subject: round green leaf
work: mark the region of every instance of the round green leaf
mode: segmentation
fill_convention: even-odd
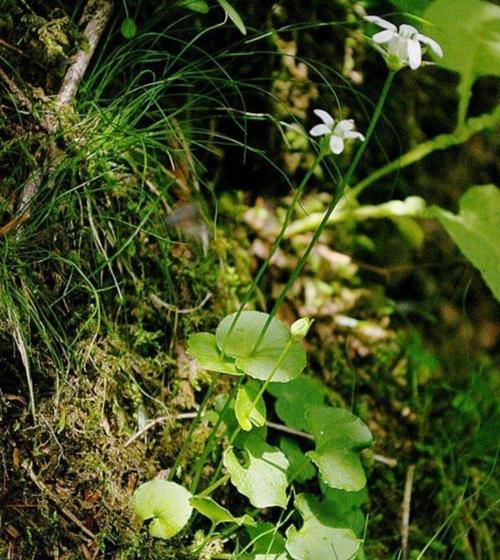
[[[217,346],[215,336],[210,333],[202,333],[191,334],[188,339],[188,354],[195,358],[200,367],[213,371],[235,375],[242,375],[242,372],[237,370],[234,359],[222,355]]]
[[[266,380],[270,378],[276,382],[287,382],[300,375],[306,364],[306,355],[301,342],[291,342],[290,329],[274,317],[271,321],[261,342],[256,346],[268,318],[268,314],[256,311],[243,311],[233,329],[230,329],[237,314],[232,314],[224,318],[219,325],[216,332],[217,345],[224,354],[236,358],[236,366],[255,379]]]
[[[306,355],[301,342],[293,342],[284,355],[282,348],[273,348],[259,349],[257,353],[249,357],[240,358],[236,358],[236,365],[252,378],[263,380],[272,379],[272,381],[280,383],[286,383],[298,377],[302,372],[306,365]]]
[[[153,480],[139,486],[133,494],[133,508],[136,514],[143,520],[152,519],[149,530],[150,535],[157,538],[168,539],[176,535],[187,524],[192,512],[192,507],[190,503],[191,493],[177,483],[161,480]]]
[[[216,331],[216,341],[219,348],[223,353],[233,357],[248,357],[254,355],[254,349],[266,322],[269,316],[267,313],[256,311],[243,311],[237,321],[233,329],[229,332],[236,316],[236,312],[225,317],[220,323]],[[277,319],[273,318],[257,351],[260,352],[271,348],[283,350],[291,335],[289,329]]]
[[[137,31],[137,27],[134,19],[131,18],[127,18],[122,21],[121,28],[121,33],[124,38],[129,39],[133,38],[136,35]]]
[[[280,419],[288,426],[297,430],[308,430],[308,424],[305,415],[306,410],[313,405],[323,405],[327,394],[327,390],[323,384],[318,380],[314,378],[306,376],[302,376],[284,385],[280,383],[271,383],[268,387],[268,392],[277,398],[275,405],[276,412]]]
[[[366,478],[364,470],[357,452],[350,451],[339,448],[334,445],[325,444],[315,450],[311,451],[306,454],[318,468],[325,483],[332,487],[348,491],[360,491],[366,484]]]
[[[243,430],[250,431],[253,426],[261,427],[265,424],[266,418],[266,408],[264,400],[261,397],[257,399],[260,389],[260,384],[255,381],[251,380],[244,385],[239,387],[237,394],[234,411],[239,424]],[[255,405],[252,404],[256,401]]]
[[[289,527],[286,533],[286,549],[294,560],[352,560],[360,548],[361,542],[350,529],[333,527],[326,521],[318,510],[317,503],[313,495],[299,494],[295,501],[295,506],[303,518],[304,522],[300,530],[293,526]]]
[[[310,406],[306,412],[306,419],[309,430],[314,437],[315,441],[317,447],[327,444],[332,447],[336,447],[348,450],[360,450],[371,445],[373,441],[373,437],[370,431],[364,422],[358,417],[347,410],[339,408],[320,406]]]
[[[357,416],[344,409],[321,406],[310,406],[306,413],[307,426],[314,437],[316,446],[315,450],[306,454],[318,468],[323,479],[329,486],[349,491],[359,491],[366,485],[366,479],[363,467],[360,460],[358,451],[371,445],[373,439],[370,430]]]
[[[289,464],[284,454],[277,448],[270,446],[255,436],[251,436],[247,439],[244,452],[246,456],[245,466],[241,464],[235,454],[233,446],[225,451],[223,458],[224,465],[230,475],[232,484],[237,488],[239,492],[247,497],[253,506],[260,508],[275,506],[285,508],[287,504],[287,498],[286,494],[287,480],[286,474]]]

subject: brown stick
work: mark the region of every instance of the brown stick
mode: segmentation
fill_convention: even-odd
[[[112,9],[112,2],[108,0],[90,0],[86,6],[81,20],[84,21],[90,17],[84,31],[84,36],[88,44],[77,52],[74,57],[74,61],[68,69],[66,73],[59,91],[56,104],[56,109],[60,109],[61,107],[70,103],[76,94],[79,85],[85,73],[102,34],[110,17]]]
[[[413,464],[408,467],[406,476],[403,501],[402,506],[402,522],[401,526],[402,540],[402,560],[407,560],[408,556],[409,530],[410,513],[413,482],[415,469],[415,465]]]
[[[75,55],[72,63],[66,73],[56,99],[56,112],[71,102],[76,94],[79,85],[83,77],[112,12],[112,0],[89,0],[83,12],[81,22],[88,21],[83,34],[87,42],[86,48],[80,49]],[[32,201],[38,192],[46,172],[50,173],[61,159],[54,150],[49,155],[45,167],[45,171],[39,168],[34,170],[28,178],[23,187],[20,199],[19,208],[20,215],[25,214],[29,216],[28,209]],[[53,114],[47,118],[47,127],[51,133],[57,132],[59,125]]]

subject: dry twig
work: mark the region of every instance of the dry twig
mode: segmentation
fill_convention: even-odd
[[[401,526],[402,542],[402,560],[407,560],[408,556],[409,528],[411,502],[415,465],[413,464],[408,467],[406,476],[403,501],[402,506],[402,522]]]

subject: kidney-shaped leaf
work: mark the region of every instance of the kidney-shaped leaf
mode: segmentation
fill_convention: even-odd
[[[234,359],[222,355],[217,346],[214,334],[202,332],[190,335],[188,341],[188,353],[196,359],[200,367],[213,371],[235,375],[242,375],[242,372],[237,370]]]
[[[318,468],[325,483],[332,487],[348,491],[359,491],[366,485],[366,479],[363,467],[360,460],[358,451],[372,444],[372,435],[367,426],[357,417],[348,411],[339,408],[311,406],[306,413],[309,430],[313,434],[316,446],[315,450],[306,454]]]
[[[133,497],[133,508],[136,514],[143,520],[153,519],[148,528],[150,535],[157,538],[168,539],[176,535],[187,524],[192,512],[192,507],[190,503],[191,493],[177,483],[160,480],[153,480],[139,486],[135,491]]]
[[[241,494],[245,495],[253,506],[260,508],[275,506],[285,508],[287,503],[286,489],[287,485],[287,471],[289,464],[285,456],[278,448],[270,446],[257,437],[251,435],[246,442],[246,446],[243,451],[246,455],[244,466],[237,458],[233,447],[228,448],[224,453],[223,462],[231,478],[231,482]]]
[[[257,311],[243,311],[233,326],[233,323],[236,317],[236,312],[225,317],[220,323],[216,331],[216,339],[218,347],[223,353],[233,357],[248,357],[253,355],[255,347],[269,315],[265,313]],[[291,336],[288,328],[278,320],[273,318],[270,323],[264,338],[260,344],[258,350],[264,350],[268,348],[279,348],[283,349]]]
[[[327,389],[319,380],[312,377],[303,376],[293,380],[285,385],[271,383],[268,388],[268,392],[276,398],[275,409],[278,416],[287,426],[299,430],[308,429],[308,425],[305,417],[305,413],[309,406],[324,404],[327,393]]]
[[[240,517],[234,517],[229,510],[220,505],[211,498],[209,497],[201,497],[195,496],[190,499],[191,506],[200,513],[211,520],[215,526],[221,523],[233,523],[239,525],[254,525],[255,523],[252,517],[246,514]]]
[[[289,527],[286,533],[287,538],[286,548],[291,557],[295,560],[352,560],[360,548],[361,542],[350,529],[332,527],[325,521],[317,510],[315,498],[311,495],[305,494],[299,494],[295,501],[295,506],[303,518],[304,522],[300,530],[293,526]]]
[[[461,251],[478,269],[495,296],[500,302],[500,189],[493,185],[471,187],[460,199],[460,210],[458,216],[438,207],[430,209],[457,244]]]
[[[256,379],[265,380],[271,379],[276,382],[287,382],[300,375],[306,364],[306,355],[301,342],[291,342],[291,334],[289,328],[275,318],[271,319],[268,327],[261,341],[260,336],[269,317],[268,314],[256,311],[243,311],[234,324],[236,314],[231,314],[223,319],[216,330],[216,342],[221,352],[236,359],[236,366],[250,376]]]
[[[448,69],[459,73],[461,78],[459,92],[462,99],[460,121],[464,121],[466,109],[471,92],[471,88],[477,77],[484,75],[500,75],[500,7],[490,2],[482,0],[434,0],[425,12],[423,18],[427,22],[426,33],[441,44],[444,54],[443,59],[438,59],[437,63]]]

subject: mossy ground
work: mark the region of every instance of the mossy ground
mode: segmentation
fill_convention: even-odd
[[[202,398],[210,378],[185,356],[185,340],[191,332],[214,328],[222,317],[236,308],[272,241],[275,227],[287,204],[286,196],[312,158],[304,146],[286,146],[272,124],[237,119],[245,95],[251,112],[265,111],[277,118],[305,119],[315,104],[334,105],[334,95],[312,66],[306,71],[300,60],[311,61],[329,77],[351,116],[365,118],[352,89],[345,88],[344,77],[372,100],[380,87],[383,66],[355,32],[317,28],[317,22],[354,18],[355,2],[289,1],[272,10],[272,3],[235,3],[250,26],[261,28],[312,22],[303,32],[290,31],[267,43],[259,56],[230,57],[224,49],[241,38],[231,29],[201,38],[200,50],[187,50],[181,60],[171,59],[201,28],[193,18],[168,29],[151,2],[129,3],[137,12],[139,36],[131,42],[119,37],[120,8],[55,142],[65,156],[39,193],[31,218],[22,226],[0,236],[0,559],[158,559],[191,557],[188,536],[166,543],[149,540],[130,510],[130,496],[138,484],[171,467],[188,429],[188,420],[176,420],[179,414],[193,411]],[[425,224],[430,240],[422,247],[412,246],[389,221],[332,227],[279,313],[287,323],[305,314],[317,319],[308,342],[309,367],[328,387],[333,401],[350,407],[368,423],[376,438],[375,448],[365,456],[370,492],[366,556],[378,560],[401,557],[401,506],[408,467],[415,464],[410,525],[410,559],[428,545],[425,558],[495,559],[498,488],[495,482],[498,419],[494,357],[500,341],[494,302],[477,273],[467,266],[446,237]],[[0,228],[14,219],[22,184],[36,165],[42,165],[51,146],[36,118],[56,92],[68,60],[82,41],[76,22],[81,4],[5,1],[0,19],[2,63],[33,101],[33,112],[26,111],[11,94],[2,89],[0,111]],[[417,193],[451,208],[465,187],[493,179],[495,138],[483,135],[445,155],[434,156],[366,194],[370,202]],[[455,81],[436,68],[419,75],[404,74],[385,112],[394,127],[382,122],[380,138],[389,154],[451,127]],[[306,234],[286,242],[251,305],[268,310],[309,238]],[[207,430],[201,425],[181,466],[185,480],[204,446]],[[317,177],[303,206],[314,210],[325,205],[324,179]],[[486,80],[478,84],[473,109],[488,110],[494,86]],[[385,153],[373,149],[366,158],[359,176],[384,162]],[[195,208],[186,224],[168,222],[173,208]],[[166,418],[127,446],[128,440],[152,418]],[[356,330],[338,320],[338,316],[362,319]],[[227,393],[230,381],[221,381],[214,394]],[[301,59],[284,54],[296,51]]]

